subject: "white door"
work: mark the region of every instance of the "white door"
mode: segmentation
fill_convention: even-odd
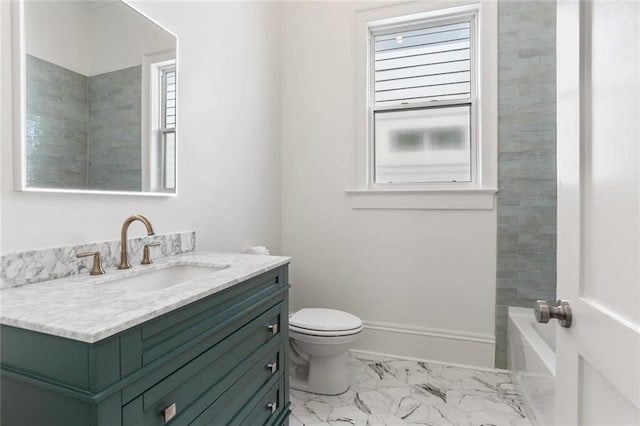
[[[558,135],[558,297],[570,301],[574,321],[570,328],[557,327],[557,379],[555,412],[557,425],[640,425],[640,116],[640,0],[619,1],[599,0],[584,2],[559,0],[557,13]]]

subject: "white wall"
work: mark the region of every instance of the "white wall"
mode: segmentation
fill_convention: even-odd
[[[164,51],[175,50],[175,41],[174,37],[128,6],[120,2],[111,2],[102,7],[94,8],[88,13],[90,25],[89,34],[90,45],[89,58],[89,76],[141,65],[143,56]]]
[[[25,15],[25,36],[27,53],[84,75],[91,76],[122,69],[142,64],[143,55],[175,50],[175,38],[132,8],[121,2],[107,2],[100,6],[87,7],[85,3],[74,1],[26,1],[24,5]]]
[[[321,306],[347,310],[361,317],[368,324],[360,349],[488,367],[493,367],[496,246],[496,210],[445,211],[441,210],[353,210],[345,190],[353,187],[355,163],[354,11],[368,7],[365,2],[286,2],[282,9],[282,250],[294,258],[291,271],[292,309]],[[380,2],[367,5],[382,6]]]
[[[86,76],[89,75],[89,16],[88,11],[80,2],[66,1],[62,2],[42,1],[25,1],[24,6],[25,34],[26,48],[28,54],[58,65]],[[7,51],[3,50],[3,55]]]
[[[179,36],[180,77],[179,194],[176,198],[148,198],[140,196],[110,196],[13,192],[11,113],[10,94],[14,83],[10,78],[11,60],[9,2],[0,2],[2,55],[1,120],[1,248],[3,253],[31,249],[118,238],[123,220],[132,213],[148,215],[158,233],[194,229],[197,233],[197,248],[225,251],[238,251],[255,244],[265,244],[278,253],[280,246],[280,169],[279,132],[280,114],[279,63],[279,5],[270,3],[141,2],[135,5]],[[142,235],[144,227],[134,224],[131,235]]]

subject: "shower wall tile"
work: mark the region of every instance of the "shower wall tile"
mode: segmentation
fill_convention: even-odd
[[[496,367],[507,368],[507,306],[531,307],[536,299],[555,299],[556,285],[556,89],[555,81],[556,69],[555,43],[556,39],[556,1],[539,0],[535,1],[500,1],[498,5],[499,19],[499,56],[498,89],[499,105],[498,222],[496,336]]]
[[[141,191],[141,66],[137,66],[89,77],[77,73],[27,54],[26,62],[27,100],[27,185],[38,187],[74,189],[101,189],[131,191]]]
[[[103,189],[129,191],[141,191],[141,97],[142,75],[141,66],[128,68],[89,77],[88,82],[89,114],[88,167],[88,188],[93,189]]]
[[[87,77],[30,55],[26,55],[26,132],[27,184],[33,187],[77,189],[86,187],[87,179],[87,112],[88,108],[87,89]]]

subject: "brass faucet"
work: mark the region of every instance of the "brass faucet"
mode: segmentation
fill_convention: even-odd
[[[105,272],[102,266],[101,258],[101,254],[98,250],[94,252],[85,252],[76,254],[76,258],[81,258],[86,257],[93,256],[93,266],[90,275],[101,275],[105,273]]]
[[[127,231],[130,225],[135,221],[141,221],[145,226],[147,230],[149,236],[154,235],[154,231],[152,225],[146,217],[142,215],[132,215],[125,220],[122,227],[121,234],[121,259],[120,263],[116,269],[127,269],[131,268],[128,258]]]
[[[145,244],[143,250],[143,258],[141,262],[141,265],[148,265],[153,263],[150,256],[150,247],[159,246],[160,246],[160,242],[155,242],[153,243]]]

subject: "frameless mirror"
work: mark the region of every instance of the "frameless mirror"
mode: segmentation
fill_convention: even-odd
[[[27,1],[19,2],[19,18],[22,23],[20,59],[22,81],[21,122],[21,191],[115,192],[167,195],[176,193],[176,57],[177,41],[175,36],[124,2],[111,0],[57,1]]]

